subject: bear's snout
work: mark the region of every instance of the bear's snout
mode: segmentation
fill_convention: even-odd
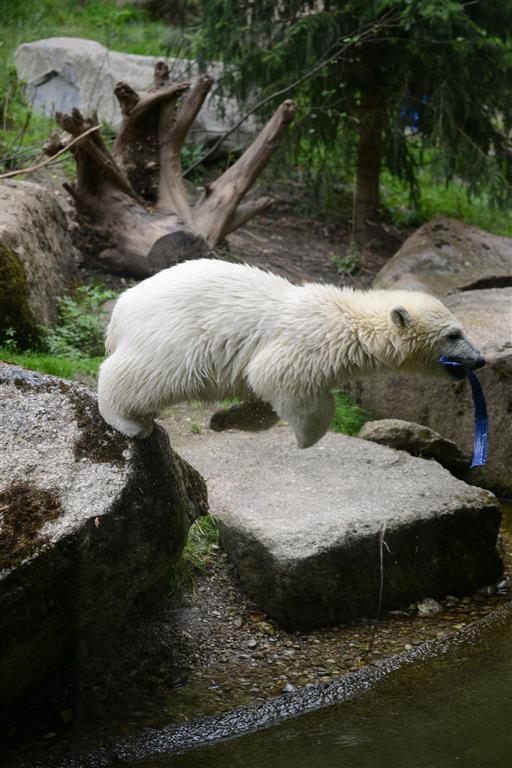
[[[478,369],[479,369],[485,366],[486,362],[485,358],[479,356],[476,361],[471,367],[473,370]]]

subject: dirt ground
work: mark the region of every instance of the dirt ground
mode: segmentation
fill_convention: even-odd
[[[411,231],[398,228],[389,222],[381,221],[373,225],[374,235],[366,248],[360,251],[351,248],[351,224],[346,211],[320,218],[314,214],[313,207],[308,200],[305,188],[295,184],[269,185],[263,192],[274,197],[275,203],[265,212],[231,234],[216,250],[219,257],[256,265],[284,276],[292,282],[318,281],[369,289],[375,275],[383,265],[398,249]],[[62,187],[63,182],[69,181],[59,165],[35,172],[29,179],[41,184],[55,194],[66,215],[70,216],[73,209],[68,195]],[[83,265],[80,271],[83,279],[94,278],[117,290],[122,290],[133,282],[129,279],[109,274],[89,265]]]

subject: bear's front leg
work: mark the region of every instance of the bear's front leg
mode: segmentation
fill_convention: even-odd
[[[278,406],[281,416],[288,420],[294,431],[297,442],[298,448],[308,448],[318,442],[327,432],[335,413],[335,399],[329,391],[316,396],[314,400],[305,401],[287,400]]]
[[[245,431],[261,431],[270,429],[279,419],[279,417],[270,404],[257,399],[245,401],[230,408],[216,411],[212,416],[210,420],[209,425],[212,430],[220,432],[229,429],[237,429]]]

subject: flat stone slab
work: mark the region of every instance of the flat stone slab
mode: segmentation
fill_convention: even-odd
[[[410,456],[404,452],[331,432],[318,445],[303,451],[297,449],[290,428],[280,426],[262,434],[234,432],[174,435],[170,422],[170,437],[172,446],[207,479],[211,512],[219,519],[223,546],[237,567],[240,580],[256,604],[284,626],[294,631],[376,615],[380,582],[380,534],[385,531],[383,608],[399,608],[423,597],[450,594],[463,595],[477,587],[498,579],[503,569],[495,549],[501,513],[494,494],[458,481],[436,462]]]

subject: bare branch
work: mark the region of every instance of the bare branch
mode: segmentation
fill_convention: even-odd
[[[129,115],[137,104],[139,103],[140,99],[139,95],[125,82],[118,82],[114,88],[114,92],[120,104],[123,116]]]
[[[192,215],[182,176],[181,151],[188,132],[213,84],[213,79],[207,75],[203,75],[198,80],[184,101],[175,118],[173,114],[162,114],[159,126],[160,152],[160,178],[158,196],[158,209],[167,211],[172,210],[177,212],[188,225],[192,223]]]
[[[93,139],[93,137],[86,136],[82,141],[80,145],[80,149],[91,157],[91,158],[111,182],[122,191],[137,200],[137,196],[128,180],[120,170],[111,154],[107,150],[104,142],[100,139],[100,147]],[[88,121],[84,120],[79,110],[75,108],[70,115],[57,112],[55,116],[57,121],[62,128],[74,136],[79,137]]]
[[[227,220],[222,232],[221,239],[244,224],[258,214],[273,204],[275,198],[269,197],[262,197],[257,199],[248,201],[239,205],[230,219]]]
[[[64,147],[44,160],[30,167],[8,172],[0,175],[0,180],[22,174],[28,174],[50,164],[76,144],[95,131],[99,130],[100,126],[96,125],[91,127],[73,139]]]
[[[211,186],[211,191],[195,211],[195,222],[196,228],[212,246],[218,243],[222,236],[228,222],[232,217],[239,202],[246,193],[278,147],[283,134],[292,119],[296,108],[294,102],[287,100],[281,104],[267,124],[241,157],[220,177]]]
[[[159,61],[155,63],[154,78],[154,83],[156,88],[160,88],[165,85],[169,82],[169,68],[165,61]]]
[[[141,98],[129,114],[130,120],[138,120],[149,110],[157,105],[167,101],[174,101],[185,91],[190,87],[190,83],[177,83],[166,86],[152,92]]]
[[[173,151],[179,154],[188,133],[207,96],[213,85],[213,78],[208,75],[202,75],[196,82],[194,86],[184,101],[178,112],[169,140]]]

